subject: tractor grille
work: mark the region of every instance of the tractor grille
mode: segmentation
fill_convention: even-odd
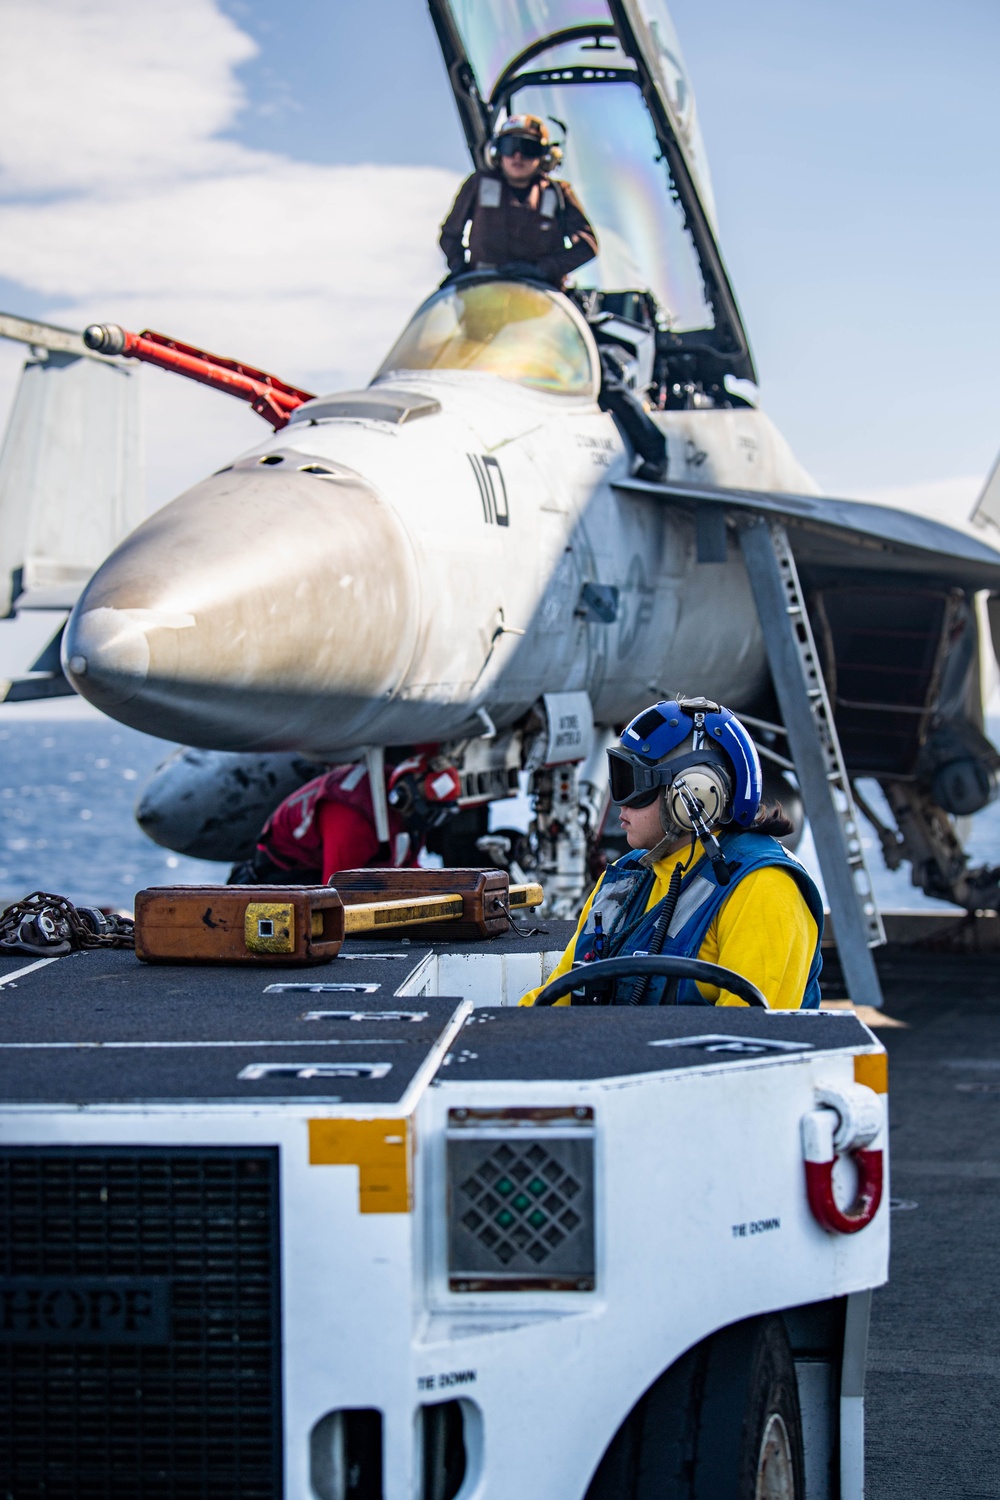
[[[16,1500],[279,1500],[281,1488],[278,1154],[276,1149],[25,1149],[0,1150],[0,1493]]]

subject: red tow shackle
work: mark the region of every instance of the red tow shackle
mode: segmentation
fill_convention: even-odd
[[[855,1083],[817,1091],[817,1107],[802,1118],[802,1135],[808,1200],[813,1214],[823,1228],[833,1233],[847,1234],[856,1233],[871,1223],[881,1204],[884,1184],[883,1149],[870,1149],[884,1127],[884,1109],[881,1097],[865,1085]],[[848,1155],[855,1164],[858,1179],[855,1200],[848,1208],[840,1208],[835,1199],[833,1181],[834,1166],[839,1155]]]

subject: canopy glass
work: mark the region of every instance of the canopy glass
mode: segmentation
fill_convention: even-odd
[[[488,281],[448,287],[438,292],[420,308],[377,372],[375,380],[400,371],[449,370],[477,370],[548,393],[594,398],[598,380],[589,342],[564,298],[540,288],[516,282]]]

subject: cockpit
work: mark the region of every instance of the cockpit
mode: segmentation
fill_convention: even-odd
[[[418,311],[377,372],[375,380],[406,371],[479,371],[549,394],[595,400],[600,384],[600,372],[592,339],[587,336],[585,321],[564,296],[535,284],[518,281],[467,278],[439,290]]]
[[[563,169],[596,232],[601,250],[577,278],[576,297],[600,342],[599,319],[606,314],[621,320],[623,298],[645,299],[644,325],[656,339],[655,399],[659,406],[730,404],[731,383],[757,379],[746,335],[716,240],[712,191],[693,97],[665,0],[515,0],[489,5],[480,0],[428,0],[472,158],[480,166],[493,135],[511,113],[534,115],[546,122],[563,154]]]

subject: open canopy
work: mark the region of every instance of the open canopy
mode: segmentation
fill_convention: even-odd
[[[564,152],[564,175],[573,183],[600,238],[599,258],[581,271],[579,281],[605,291],[649,290],[655,298],[665,325],[684,343],[703,342],[724,356],[729,374],[755,379],[749,346],[716,241],[714,202],[694,101],[673,27],[663,0],[490,0],[429,0],[469,145],[477,164],[481,164],[483,146],[506,114],[533,113],[545,119]]]

